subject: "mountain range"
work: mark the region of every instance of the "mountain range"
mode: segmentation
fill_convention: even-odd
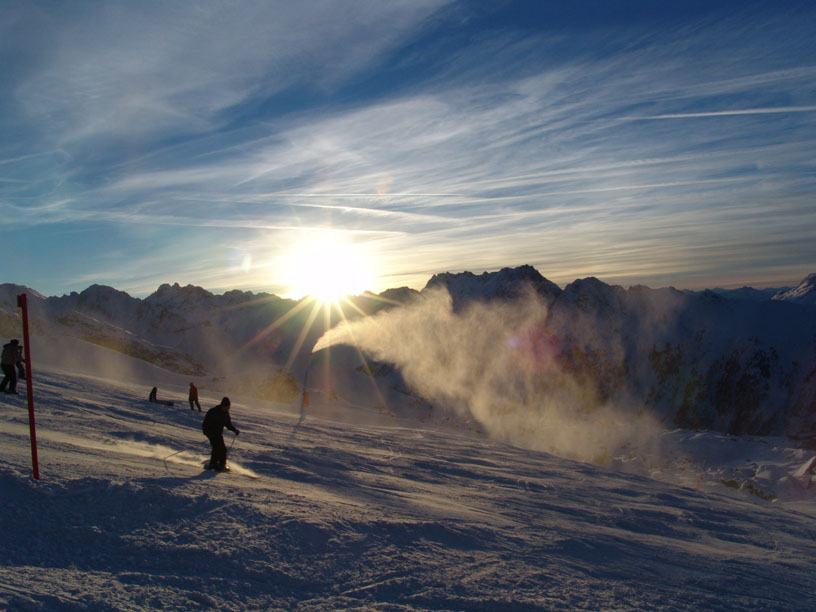
[[[450,273],[434,275],[420,292],[406,287],[350,298],[342,313],[321,311],[308,299],[298,301],[234,290],[217,296],[199,287],[164,284],[144,300],[100,284],[62,297],[45,297],[28,287],[0,284],[0,335],[20,337],[20,315],[15,296],[27,292],[34,345],[41,351],[54,351],[59,337],[88,342],[185,376],[208,388],[240,388],[268,399],[297,402],[306,389],[312,406],[351,411],[373,408],[396,416],[461,420],[493,436],[537,447],[549,420],[613,418],[626,422],[646,416],[666,427],[712,430],[735,434],[784,435],[812,443],[816,438],[816,273],[806,277],[798,287],[761,290],[683,292],[671,288],[619,287],[589,277],[560,288],[529,265],[482,274]],[[70,368],[70,354],[62,357]]]

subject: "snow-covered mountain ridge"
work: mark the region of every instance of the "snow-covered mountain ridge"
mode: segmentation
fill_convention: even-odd
[[[216,295],[198,287],[165,284],[145,299],[136,298],[110,287],[94,285],[80,293],[46,298],[24,287],[9,285],[0,285],[0,332],[7,336],[19,336],[20,324],[15,295],[28,291],[32,333],[45,336],[54,335],[71,336],[133,356],[175,372],[193,377],[225,377],[240,368],[254,369],[256,364],[264,364],[264,376],[279,376],[280,353],[292,350],[309,312],[299,312],[275,326],[295,307],[295,302],[271,295],[237,291]],[[321,330],[311,330],[312,337],[320,334]]]
[[[804,304],[816,305],[816,273],[808,275],[797,287],[792,289],[779,291],[774,295],[772,299],[782,301],[791,301]]]
[[[94,286],[79,294],[48,299],[28,289],[35,335],[33,360],[58,371],[125,380],[147,391],[158,384],[161,397],[185,401],[185,385],[169,387],[166,382],[180,375],[211,397],[240,394],[285,402],[296,409],[345,422],[367,422],[373,415],[407,427],[451,427],[500,442],[676,482],[678,472],[690,467],[694,479],[743,490],[763,499],[775,499],[796,484],[791,469],[773,470],[763,461],[730,460],[727,470],[700,464],[683,449],[695,443],[695,430],[722,436],[724,446],[735,448],[732,435],[763,436],[776,448],[787,435],[790,453],[816,440],[816,324],[812,306],[784,300],[727,299],[715,293],[611,286],[595,278],[580,279],[561,290],[529,266],[480,275],[447,273],[435,276],[422,291],[403,288],[353,298],[354,308],[346,308],[347,323],[338,324],[338,315],[327,321],[312,303],[237,291],[218,296],[194,286],[164,285],[143,301],[109,287]],[[20,323],[16,297],[25,287],[0,284],[0,325],[6,337],[19,337]],[[810,464],[801,475],[807,486],[816,467]]]
[[[610,286],[595,278],[580,279],[557,291],[531,268],[478,276],[469,273],[437,275],[423,291],[419,302],[377,315],[375,326],[360,320],[346,330],[334,330],[322,345],[355,342],[378,360],[394,363],[400,374],[381,386],[380,393],[405,384],[436,405],[454,406],[483,425],[504,431],[511,417],[522,419],[505,435],[511,439],[520,429],[540,433],[538,426],[530,423],[553,419],[552,410],[587,415],[609,407],[625,413],[648,414],[665,426],[712,430],[738,434],[785,435],[812,441],[816,435],[816,317],[811,306],[787,300],[727,299],[713,292],[684,293],[673,289]]]
[[[767,300],[727,299],[713,292],[686,293],[671,289],[611,286],[595,278],[580,279],[561,289],[529,265],[480,275],[447,273],[434,276],[421,292],[405,288],[353,298],[356,308],[347,308],[345,316],[356,326],[366,364],[356,349],[344,352],[334,345],[332,359],[312,358],[311,347],[340,319],[336,314],[328,322],[306,301],[297,302],[272,295],[234,291],[217,296],[199,287],[165,284],[144,300],[97,284],[78,294],[46,298],[21,286],[0,285],[0,333],[12,337],[20,335],[16,295],[27,290],[35,334],[68,335],[111,348],[175,372],[205,379],[235,379],[267,396],[295,400],[311,362],[331,362],[329,378],[313,376],[308,383],[315,399],[331,397],[357,407],[379,406],[396,414],[457,415],[490,432],[497,414],[526,415],[501,437],[512,438],[518,429],[530,430],[528,419],[548,420],[552,409],[586,415],[612,406],[649,414],[665,426],[743,434],[785,435],[804,440],[816,439],[816,325],[813,310],[803,298],[813,293],[812,284],[803,283],[796,295]],[[436,386],[426,369],[446,374]],[[386,336],[366,332],[374,320]],[[441,360],[426,365],[428,355],[437,355]]]

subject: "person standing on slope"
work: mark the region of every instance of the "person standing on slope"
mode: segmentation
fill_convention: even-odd
[[[0,385],[0,391],[9,394],[18,394],[16,389],[18,377],[17,364],[20,359],[20,349],[18,339],[14,339],[4,345],[0,357],[0,366],[4,376]]]
[[[23,354],[23,346],[18,344],[18,359],[16,363],[17,372],[18,380],[26,380],[26,375],[25,360]]]
[[[209,440],[212,448],[210,463],[206,468],[218,471],[229,471],[226,465],[227,451],[223,436],[223,430],[225,427],[234,432],[236,436],[240,433],[238,429],[233,426],[229,412],[231,403],[229,397],[224,397],[219,405],[209,409],[205,415],[202,425],[202,430]]]
[[[202,410],[199,401],[198,395],[198,391],[195,385],[191,381],[190,385],[188,398],[191,410],[194,410],[194,405],[197,406],[199,412],[203,411]]]

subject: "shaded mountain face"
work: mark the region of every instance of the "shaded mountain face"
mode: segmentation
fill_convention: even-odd
[[[48,298],[36,295],[29,302],[32,332],[43,335],[52,334],[72,336],[137,357],[180,374],[197,375],[221,371],[231,356],[243,351],[248,360],[266,359],[282,348],[291,348],[295,331],[289,328],[297,323],[299,313],[274,329],[269,329],[295,306],[295,302],[264,294],[257,295],[247,292],[230,292],[223,295],[215,295],[199,287],[164,284],[155,293],[142,300],[109,287],[94,285],[80,293]],[[8,288],[1,293],[0,325],[8,334],[14,329],[20,330],[18,314],[7,294],[22,292],[25,288]]]
[[[738,434],[782,434],[805,439],[816,438],[816,318],[811,308],[783,301],[726,299],[713,292],[688,294],[672,289],[610,286],[595,278],[580,279],[559,291],[535,291],[549,283],[524,270],[480,275],[447,273],[433,277],[417,302],[383,314],[371,323],[361,319],[351,329],[330,334],[326,345],[358,343],[375,364],[391,364],[402,376],[394,385],[442,408],[451,406],[495,432],[512,429],[528,431],[533,439],[547,434],[539,425],[568,414],[573,420],[612,409],[624,419],[647,413],[663,426],[713,430]],[[353,376],[335,361],[333,375],[344,380]]]
[[[197,286],[161,285],[156,292],[141,300],[110,287],[94,285],[79,293],[47,298],[28,288],[17,285],[0,285],[0,334],[15,338],[21,334],[20,312],[16,305],[16,295],[28,292],[31,329],[34,334],[71,336],[142,360],[178,374],[221,378],[228,376],[255,379],[245,383],[251,387],[262,389],[277,387],[282,378],[292,387],[291,376],[299,377],[305,368],[311,349],[322,334],[342,318],[336,310],[328,315],[308,300],[294,301],[263,293],[257,294],[235,290],[217,295]],[[403,288],[386,291],[382,297],[370,294],[348,298],[343,316],[351,320],[397,306],[418,295],[417,291]]]
[[[554,305],[547,323],[560,334],[569,348],[565,355],[570,370],[596,389],[600,401],[634,401],[656,413],[664,423],[691,429],[710,429],[732,433],[813,435],[813,407],[807,408],[799,397],[811,387],[807,379],[815,358],[814,343],[816,332],[812,310],[785,303],[725,300],[711,293],[691,296],[672,290],[616,289],[594,286],[589,289],[568,287]]]
[[[470,272],[456,273],[444,273],[435,275],[426,283],[425,291],[444,286],[453,300],[453,310],[459,310],[473,301],[488,301],[496,299],[509,300],[516,299],[529,292],[533,292],[550,304],[562,291],[558,286],[545,278],[532,266],[526,265],[516,268],[505,268],[497,272],[476,275]]]
[[[408,406],[429,416],[436,409],[452,409],[484,425],[500,414],[530,413],[545,421],[544,405],[575,414],[588,414],[608,406],[649,414],[666,426],[756,434],[784,434],[805,439],[816,438],[816,318],[808,301],[816,275],[811,275],[788,296],[771,299],[725,299],[715,292],[685,293],[673,289],[610,286],[596,278],[578,279],[562,290],[530,266],[477,275],[470,273],[435,275],[421,292],[405,288],[354,297],[345,315],[355,328],[346,344],[357,344],[360,350],[335,351],[336,357],[314,359],[329,376],[309,382],[340,401],[351,394],[355,405]],[[236,290],[217,296],[200,287],[164,285],[143,301],[111,288],[95,285],[78,294],[47,298],[20,286],[0,285],[0,333],[18,338],[20,326],[16,295],[28,291],[33,333],[68,335],[110,348],[178,373],[200,376],[228,376],[237,372],[257,379],[251,386],[264,389],[283,381],[295,390],[312,362],[311,351],[318,339],[341,320],[337,314],[327,320],[307,303]]]

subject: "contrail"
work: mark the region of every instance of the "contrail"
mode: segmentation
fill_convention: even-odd
[[[731,110],[690,113],[678,113],[647,116],[631,117],[621,118],[622,121],[633,120],[649,120],[672,119],[697,118],[750,115],[774,114],[812,112],[816,111],[816,106],[795,106],[791,107],[779,107]]]

